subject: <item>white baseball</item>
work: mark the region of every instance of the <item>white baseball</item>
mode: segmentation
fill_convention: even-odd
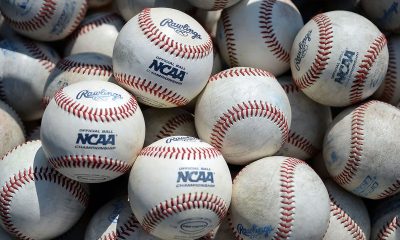
[[[91,52],[100,53],[112,57],[114,45],[120,30],[121,30],[125,23],[121,16],[115,13],[109,12],[101,12],[99,13],[95,13],[90,15],[85,18],[70,37],[65,47],[64,52],[66,56],[86,52]]]
[[[94,215],[90,221],[86,229],[85,236],[85,240],[109,240],[113,239],[136,240],[156,240],[159,239],[145,232],[133,214],[129,203],[126,197],[119,197],[112,200],[99,209]]]
[[[118,10],[125,20],[128,21],[133,17],[139,13],[146,8],[164,7],[177,9],[178,10],[186,12],[190,11],[193,7],[188,3],[184,0],[116,0]]]
[[[53,41],[62,39],[69,35],[79,24],[85,15],[87,8],[87,0],[23,0],[11,1],[7,0],[5,1],[0,1],[0,9],[7,22],[14,30],[23,35],[36,40],[43,41]]]
[[[227,164],[219,151],[215,148],[195,138],[186,136],[176,136],[162,139],[143,149],[134,164],[131,171],[128,186],[129,199],[133,212],[140,223],[147,232],[162,239],[195,239],[205,235],[216,227],[224,217],[228,209],[230,203],[232,187],[230,174]]]
[[[323,137],[328,126],[332,119],[330,107],[321,105],[307,97],[295,84],[290,76],[281,76],[278,80],[288,97],[290,103],[292,120],[291,119],[291,124],[287,139],[279,151],[274,155],[292,157],[304,160],[308,159],[316,155],[322,148]]]
[[[143,145],[145,132],[145,127],[142,113],[134,97],[117,85],[112,83],[101,81],[82,81],[66,87],[57,92],[47,107],[42,119],[41,130],[41,139],[43,143],[43,148],[50,162],[55,169],[68,177],[79,181],[92,183],[108,181],[128,172]]]
[[[146,132],[145,137],[144,146],[147,146],[163,138],[171,136],[186,136],[197,137],[197,135],[194,123],[194,117],[191,113],[179,108],[165,109],[147,108],[149,109],[144,110],[143,114],[146,125]]]
[[[329,200],[328,193],[322,181],[314,171],[303,161],[293,158],[276,156],[272,157],[263,158],[248,165],[240,171],[233,181],[232,200],[228,217],[232,228],[237,239],[247,240],[276,239],[322,239],[329,222]]]
[[[378,1],[368,0],[361,0],[361,5],[364,11],[365,11],[365,15],[369,17],[375,24],[385,30],[393,32],[398,33],[400,32],[400,21],[399,4],[400,4],[399,0],[382,0]]]
[[[382,101],[387,102],[393,105],[397,105],[400,101],[400,37],[393,35],[388,40],[388,46],[389,56],[388,67],[386,75],[384,80],[376,92],[374,93],[373,98]]]
[[[13,148],[25,142],[25,132],[23,124],[16,112],[8,105],[2,101],[0,101],[0,139],[2,139],[0,147],[0,159],[9,151]]]
[[[277,76],[285,72],[289,69],[289,54],[294,38],[303,25],[303,20],[296,6],[289,0],[241,0],[239,3],[228,9],[223,10],[217,29],[217,42],[222,56],[226,63],[232,67],[239,66],[244,66],[258,68],[271,72]]]
[[[112,73],[112,61],[111,57],[101,54],[88,52],[86,53],[74,54],[63,59],[58,62],[47,79],[43,92],[42,105],[46,106],[54,96],[56,92],[62,88],[70,85],[74,83],[89,80],[113,81]]]
[[[236,4],[242,0],[185,0],[187,1],[194,6],[200,9],[216,11],[214,10],[221,10],[232,6]]]
[[[34,141],[23,144],[17,147],[8,153],[0,162],[0,224],[6,231],[20,239],[51,239],[62,234],[72,227],[79,219],[83,213],[87,205],[88,199],[88,186],[72,180],[62,175],[50,166],[46,158],[40,141]]]
[[[34,42],[29,40],[18,39],[6,39],[0,42],[0,98],[9,104],[19,115],[25,121],[37,120],[42,117],[43,109],[41,106],[41,100],[45,84],[47,79],[59,58],[57,53],[51,48],[41,43]]]
[[[378,203],[376,207],[371,214],[371,239],[376,240],[395,240],[399,239],[400,233],[400,195],[399,194],[384,200]]]
[[[323,240],[334,240],[338,239],[343,240],[351,240],[355,239],[364,240],[369,240],[371,228],[369,214],[367,209],[362,199],[346,191],[330,179],[324,182],[329,194],[330,202],[330,217],[329,226],[324,236]]]
[[[221,72],[211,77],[206,87],[197,100],[195,111],[195,124],[197,132],[200,138],[220,150],[229,163],[243,165],[260,158],[276,153],[287,139],[291,121],[291,109],[288,97],[274,76],[270,73],[260,69],[240,67],[236,67]]]
[[[155,107],[165,108],[185,105],[199,94],[206,84],[211,72],[213,64],[213,45],[210,37],[200,24],[188,15],[175,9],[165,8],[147,8],[130,20],[122,29],[115,44],[113,58],[114,75],[118,83],[136,96],[139,102]]]
[[[334,106],[347,106],[361,101],[372,95],[377,89],[383,80],[387,69],[389,56],[387,46],[386,38],[372,22],[358,14],[346,11],[332,11],[314,16],[298,33],[293,43],[290,61],[293,79],[298,87],[309,97],[315,101],[325,105]]]
[[[354,194],[365,198],[374,199],[384,198],[395,194],[400,191],[400,173],[397,168],[398,164],[398,157],[400,154],[400,137],[400,110],[393,106],[379,101],[369,101],[361,105],[347,109],[337,116],[332,123],[325,136],[323,147],[323,155],[326,167],[332,178],[341,186]]]
[[[111,0],[88,0],[88,7],[91,8],[95,8],[104,6],[109,4],[113,1]]]

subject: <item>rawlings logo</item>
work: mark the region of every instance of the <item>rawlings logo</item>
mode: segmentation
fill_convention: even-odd
[[[238,224],[236,228],[238,233],[241,235],[243,235],[251,239],[259,238],[257,237],[261,234],[264,238],[268,238],[269,234],[273,231],[273,227],[271,225],[263,226],[265,227],[260,227],[256,225],[253,225],[249,228],[245,228],[242,224]]]
[[[298,71],[300,70],[300,64],[302,60],[305,56],[307,52],[308,48],[308,44],[311,40],[311,36],[312,30],[310,30],[304,37],[300,43],[298,45],[299,49],[295,59],[294,58],[295,64],[295,66]]]
[[[201,182],[205,183],[209,182],[210,183],[214,183],[214,173],[209,171],[178,171],[177,183],[184,182],[184,183],[191,182]]]
[[[165,142],[168,143],[174,142],[177,141],[193,142],[197,142],[201,141],[196,138],[188,136],[179,136],[177,137],[170,137],[166,138]]]
[[[189,34],[192,35],[191,39],[202,39],[200,34],[193,30],[193,28],[192,30],[188,24],[180,24],[173,21],[172,19],[166,18],[167,19],[163,19],[160,23],[160,26],[167,26],[172,29],[178,34],[182,36],[188,36]]]
[[[94,91],[84,90],[80,91],[76,96],[76,99],[87,98],[93,99],[93,100],[97,101],[101,100],[102,101],[106,101],[107,99],[111,99],[114,101],[118,99],[122,99],[122,98],[121,94],[110,92],[104,89],[103,89],[99,91]]]
[[[84,133],[86,134],[80,133],[78,133],[78,138],[77,136],[76,144],[91,145],[105,145],[103,146],[110,145],[115,145],[115,134],[92,134]]]

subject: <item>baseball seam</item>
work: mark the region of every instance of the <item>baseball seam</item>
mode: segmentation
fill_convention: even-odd
[[[189,59],[200,59],[209,56],[213,51],[213,46],[211,38],[207,35],[207,42],[202,44],[193,46],[180,43],[171,38],[161,31],[156,25],[153,21],[151,15],[150,16],[151,10],[150,8],[146,8],[139,13],[138,19],[138,23],[140,28],[145,36],[156,46],[168,53],[176,56],[177,57]]]
[[[392,42],[390,40],[388,43],[389,60],[388,65],[388,69],[383,83],[383,92],[379,95],[379,100],[386,102],[391,102],[393,99],[395,91],[397,84],[397,65],[396,52]]]
[[[330,202],[330,209],[331,213],[343,226],[351,235],[353,239],[362,240],[367,240],[366,236],[362,229],[360,227],[339,205],[331,194],[329,194]]]
[[[223,148],[223,143],[226,135],[230,128],[237,122],[245,119],[249,119],[255,117],[259,117],[264,118],[276,124],[279,129],[281,133],[281,145],[287,140],[289,128],[288,123],[285,117],[283,112],[278,108],[274,106],[267,102],[260,101],[254,100],[250,101],[239,103],[233,106],[221,115],[213,127],[210,134],[210,144],[215,147],[219,150]]]
[[[124,173],[128,171],[132,164],[129,164],[123,161],[116,160],[112,158],[104,157],[93,155],[69,155],[67,156],[53,156],[49,157],[49,161],[52,166],[56,169],[65,168],[92,168],[106,170],[112,172]]]
[[[87,1],[83,1],[83,2],[79,10],[78,14],[70,28],[68,32],[68,36],[69,35],[75,31],[75,30],[79,25],[85,16],[86,14],[87,8],[88,10],[88,5]]]
[[[75,39],[82,35],[83,35],[105,24],[109,24],[110,23],[115,22],[122,25],[124,22],[123,20],[118,14],[114,13],[109,13],[109,14],[96,18],[86,23],[81,23],[75,31],[71,35],[70,39]]]
[[[387,40],[383,34],[379,35],[373,42],[369,48],[361,61],[361,63],[358,67],[357,73],[354,80],[350,90],[350,94],[349,97],[351,104],[357,103],[363,99],[363,92],[366,80],[373,65],[381,52],[387,44]]]
[[[392,221],[387,222],[380,230],[377,237],[377,240],[385,240],[389,238],[391,234],[397,230],[400,226],[400,221],[397,216],[393,218]]]
[[[311,66],[306,73],[299,78],[292,78],[296,84],[300,89],[304,89],[314,84],[322,73],[326,68],[331,53],[333,33],[331,19],[330,21],[329,17],[323,14],[318,14],[311,19],[317,24],[319,33],[319,39],[318,50],[315,58]]]
[[[282,88],[283,88],[287,95],[288,94],[293,93],[297,93],[301,91],[299,87],[296,84],[292,83],[287,83],[283,84],[281,83]]]
[[[240,66],[239,65],[239,61],[236,54],[237,50],[235,40],[234,30],[231,21],[227,12],[226,11],[222,11],[221,16],[222,25],[223,25],[224,36],[226,44],[227,53],[229,58],[229,63],[230,67]]]
[[[278,40],[276,35],[274,32],[274,26],[272,20],[273,8],[277,0],[265,0],[261,2],[259,14],[259,27],[261,31],[261,36],[269,50],[270,50],[277,59],[283,62],[288,63],[290,59],[290,54],[282,45]]]
[[[386,189],[385,190],[384,189],[382,193],[378,195],[378,199],[382,199],[393,195],[394,194],[399,190],[400,186],[400,179],[397,179],[395,183],[394,183]]]
[[[314,156],[318,151],[318,150],[306,137],[302,136],[291,130],[289,130],[288,137],[286,143],[291,145],[303,151],[309,155],[310,156]]]
[[[63,89],[59,89],[55,94],[54,98],[57,105],[66,112],[70,113],[79,118],[84,118],[82,119],[98,122],[113,122],[117,121],[133,116],[136,112],[138,106],[137,102],[133,96],[130,96],[128,101],[122,105],[116,107],[104,108],[95,108],[88,106],[82,104],[77,102],[73,99],[65,94]]]
[[[114,76],[117,82],[133,87],[137,90],[145,92],[157,97],[161,99],[177,106],[181,106],[186,105],[189,101],[188,99],[171,90],[167,88],[163,88],[163,86],[157,83],[153,83],[146,79],[130,75],[123,73],[115,73],[114,71]]]
[[[57,63],[56,68],[62,71],[76,73],[86,75],[108,76],[112,76],[112,65],[102,64],[92,64],[84,62],[80,62],[75,60],[67,59],[63,59]]]
[[[144,230],[148,232],[152,232],[157,226],[161,222],[174,215],[187,210],[196,209],[206,209],[210,210],[216,214],[221,221],[224,217],[228,209],[225,201],[221,198],[213,194],[200,192],[201,193],[196,192],[194,193],[183,194],[174,198],[169,199],[159,203],[146,213],[141,224]]]
[[[32,56],[34,58],[49,72],[51,72],[56,65],[50,58],[51,57],[47,56],[45,52],[40,49],[36,43],[29,41],[23,40],[23,45],[28,51]]]
[[[152,146],[149,146],[142,149],[139,155],[140,156],[154,157],[167,159],[188,160],[212,160],[213,158],[220,157],[221,155],[220,151],[212,147],[194,147],[190,148],[180,147],[153,146]]]
[[[228,4],[228,0],[214,0],[214,4],[212,10],[217,10],[224,9],[227,4]]]
[[[132,232],[133,234],[139,227],[139,222],[138,222],[133,214],[131,214],[128,220],[121,225],[118,229],[114,230],[106,235],[101,237],[99,240],[109,240],[126,239],[130,237]]]
[[[58,1],[52,0],[42,0],[42,5],[40,9],[37,14],[33,16],[30,20],[24,21],[19,21],[15,19],[12,19],[3,12],[3,15],[8,24],[14,28],[19,30],[26,31],[34,31],[43,27],[46,26],[55,13],[57,2]]]
[[[223,71],[220,72],[212,76],[209,80],[209,82],[211,82],[231,77],[237,77],[242,76],[246,77],[257,76],[271,77],[275,78],[274,75],[266,71],[260,69],[254,68],[246,68],[243,67],[239,68],[234,68]]]
[[[187,124],[192,124],[194,121],[194,119],[192,115],[188,114],[181,114],[176,116],[175,116],[167,121],[161,128],[161,129],[157,135],[156,136],[157,139],[160,139],[174,135],[174,131],[175,131],[181,126]]]

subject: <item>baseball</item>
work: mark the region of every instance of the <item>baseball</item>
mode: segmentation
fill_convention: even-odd
[[[145,231],[162,239],[195,239],[205,235],[216,227],[225,216],[230,203],[232,187],[230,174],[227,164],[219,151],[215,148],[195,138],[186,136],[175,136],[162,139],[143,149],[134,164],[131,171],[128,186],[129,199],[133,212]]]
[[[400,103],[400,71],[398,70],[400,67],[400,36],[391,36],[388,41],[388,46],[389,56],[388,67],[386,75],[383,82],[373,96],[375,99],[389,103],[393,105]]]
[[[187,0],[189,3],[196,7],[200,9],[210,10],[214,11],[217,10],[221,10],[232,6],[242,0]]]
[[[346,11],[333,11],[316,15],[300,30],[295,39],[292,46],[290,63],[293,79],[298,87],[310,98],[319,103],[330,106],[346,106],[360,102],[373,94],[378,88],[385,76],[387,69],[389,57],[386,38],[373,23],[358,14]]]
[[[229,217],[230,225],[237,239],[249,240],[262,239],[322,239],[329,223],[329,200],[328,193],[322,181],[314,171],[303,161],[293,158],[277,156],[260,159],[244,167],[235,178],[233,182],[232,199],[228,217]]]
[[[195,14],[195,18],[204,28],[210,35],[214,40],[216,37],[217,27],[218,21],[220,18],[222,11],[223,10],[210,11],[198,8],[197,7]],[[214,51],[218,48],[214,47]]]
[[[254,68],[236,67],[221,72],[212,76],[204,90],[198,98],[195,109],[195,124],[198,135],[204,141],[209,143],[221,151],[227,162],[234,164],[243,165],[260,158],[276,153],[287,139],[291,121],[291,108],[287,95],[274,76],[270,73],[263,70]]]
[[[146,125],[146,132],[145,137],[144,146],[147,146],[163,138],[173,136],[186,136],[197,137],[197,135],[194,123],[194,118],[191,113],[179,108],[165,109],[147,108],[149,109],[144,110],[143,114]]]
[[[112,200],[98,210],[94,215],[90,221],[86,229],[85,236],[85,240],[92,240],[96,239],[103,240],[119,239],[130,240],[156,240],[159,239],[145,232],[133,214],[129,203],[126,197],[119,197]]]
[[[51,239],[62,234],[68,230],[77,222],[87,206],[88,198],[88,186],[72,180],[60,174],[50,166],[43,152],[41,141],[33,141],[20,145],[8,153],[0,162],[0,224],[7,232],[19,239]]]
[[[41,139],[43,143],[43,148],[51,164],[55,169],[69,178],[83,182],[94,183],[109,181],[129,171],[143,145],[145,134],[145,127],[142,113],[134,97],[117,85],[112,83],[92,80],[79,82],[63,88],[56,93],[44,112],[41,125]]]
[[[378,1],[368,0],[361,0],[360,2],[363,9],[368,17],[376,24],[383,29],[389,31],[393,32],[398,33],[400,32],[400,23],[399,4],[399,0],[382,0]]]
[[[147,8],[130,20],[122,29],[115,43],[113,59],[114,76],[119,84],[134,94],[141,103],[155,107],[162,108],[175,107],[185,105],[199,94],[206,84],[213,66],[213,47],[211,39],[201,25],[188,15],[175,9],[165,8]]]
[[[46,106],[54,96],[57,91],[62,88],[77,82],[88,80],[93,80],[110,81],[113,79],[112,74],[112,61],[111,57],[101,54],[87,52],[89,53],[82,53],[69,56],[59,61],[47,79],[44,89],[42,101],[43,106]]]
[[[400,195],[398,194],[378,203],[376,208],[371,214],[371,225],[372,223],[371,232],[371,239],[388,240],[397,240],[400,234]]]
[[[95,8],[104,6],[109,4],[112,3],[112,0],[88,0],[88,7],[91,8]]]
[[[341,186],[354,194],[365,198],[374,199],[384,198],[395,194],[400,191],[400,174],[396,166],[398,166],[398,157],[400,154],[400,141],[395,140],[400,138],[400,110],[393,106],[379,101],[369,101],[358,106],[347,109],[335,118],[325,136],[323,147],[323,155],[326,167],[332,178]]]
[[[14,1],[7,0],[3,1],[0,1],[0,9],[7,23],[17,32],[27,37],[40,41],[54,41],[62,39],[68,35],[75,29],[86,14],[87,6],[86,0],[34,0]]]
[[[329,226],[324,236],[323,240],[334,240],[338,239],[345,240],[351,240],[355,239],[366,240],[370,240],[370,230],[371,232],[370,220],[367,208],[361,198],[357,197],[343,189],[331,180],[327,180],[324,182],[328,191],[330,202],[330,217]]]
[[[332,116],[330,107],[319,104],[307,97],[295,84],[290,76],[281,76],[278,80],[288,97],[290,103],[292,120],[287,140],[275,155],[282,156],[293,157],[304,160],[308,159],[316,155],[322,148],[322,143],[325,131],[332,120]]]
[[[100,53],[108,56],[112,57],[114,45],[120,30],[121,30],[125,23],[125,22],[118,14],[110,12],[102,12],[89,15],[84,19],[75,31],[71,35],[65,47],[64,53],[67,56],[79,53],[88,52]]]
[[[41,43],[34,42],[29,40],[6,39],[0,42],[0,66],[2,66],[0,73],[0,98],[6,102],[18,113],[22,120],[26,121],[37,120],[42,117],[43,111],[41,105],[41,101],[46,80],[59,59],[58,54],[51,48]]]
[[[0,101],[0,139],[2,139],[0,146],[0,158],[2,158],[6,153],[12,149],[25,141],[25,132],[23,124],[16,112],[8,105],[2,101]]]
[[[303,21],[301,16],[295,5],[289,0],[241,0],[239,3],[230,8],[223,10],[217,29],[217,42],[222,56],[225,61],[230,67],[243,66],[259,68],[270,72],[277,76],[289,70],[289,54],[294,38],[303,25]]]

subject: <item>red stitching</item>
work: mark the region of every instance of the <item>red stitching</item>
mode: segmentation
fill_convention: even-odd
[[[221,152],[213,147],[181,147],[153,146],[149,146],[142,149],[139,155],[140,156],[155,157],[168,159],[185,160],[193,159],[196,160],[210,160],[215,158],[221,156]]]
[[[272,23],[272,11],[275,4],[277,0],[265,0],[261,2],[259,14],[259,22],[261,31],[261,35],[264,40],[266,45],[277,59],[283,62],[289,62],[290,58],[289,53],[279,42],[274,32],[274,27]]]
[[[98,27],[102,26],[102,25],[114,22],[119,25],[123,25],[124,21],[118,14],[114,13],[107,13],[109,14],[102,15],[87,22],[81,23],[81,24],[71,35],[71,39],[76,39],[77,37],[87,33]]]
[[[15,227],[12,221],[10,214],[11,210],[10,208],[12,199],[15,193],[26,184],[30,183],[34,181],[44,180],[48,182],[52,182],[57,184],[61,186],[72,194],[83,206],[87,206],[88,201],[89,197],[87,192],[80,183],[63,176],[54,169],[50,167],[35,167],[34,170],[31,166],[29,169],[25,169],[22,171],[20,171],[8,180],[2,188],[0,195],[0,218],[8,232],[9,232],[16,236],[20,239],[27,240],[34,240],[29,237],[24,235],[20,230]]]
[[[350,153],[348,159],[344,168],[341,173],[334,177],[334,180],[341,185],[349,184],[358,170],[359,163],[361,160],[363,150],[364,140],[364,123],[365,113],[368,107],[375,103],[377,101],[370,101],[358,107],[354,110],[352,114],[351,129],[351,140]]]
[[[32,56],[33,58],[37,59],[42,66],[48,71],[51,72],[52,70],[55,66],[56,65],[44,51],[42,51],[36,43],[29,41],[23,40],[22,43],[24,46]]]
[[[134,76],[123,73],[114,73],[114,76],[117,82],[120,82],[121,84],[125,84],[138,90],[143,91],[175,105],[180,106],[186,105],[189,101],[188,99],[180,95],[173,91],[163,87],[157,83],[152,83],[151,81]]]
[[[64,89],[59,89],[55,94],[54,98],[57,105],[65,111],[71,113],[75,116],[87,120],[99,122],[108,122],[121,120],[127,118],[134,115],[138,107],[137,102],[133,96],[130,96],[128,102],[122,105],[117,107],[107,108],[95,108],[78,103],[72,98],[68,96],[64,93]]]
[[[267,102],[252,100],[254,101],[250,101],[239,103],[226,111],[221,116],[218,120],[214,125],[210,137],[211,141],[211,145],[218,149],[222,149],[225,136],[229,130],[236,122],[247,118],[256,117],[261,117],[271,121],[275,123],[281,132],[282,138],[282,144],[287,140],[288,134],[289,129],[287,120],[283,113],[276,107],[272,105]]]
[[[296,85],[293,83],[281,83],[281,85],[284,90],[287,94],[291,93],[295,93],[300,92],[300,88]]]
[[[49,160],[50,164],[56,169],[63,168],[87,168],[100,169],[107,170],[113,172],[124,173],[128,171],[132,165],[125,162],[106,157],[104,157],[93,155],[71,155],[67,156],[62,156],[50,157]]]
[[[228,3],[230,1],[228,0],[214,0],[214,4],[212,9],[210,10],[217,10],[224,9]]]
[[[62,71],[70,72],[89,75],[110,76],[112,75],[112,65],[100,64],[91,64],[83,62],[80,62],[76,60],[65,58],[57,63],[56,68]]]
[[[87,1],[83,1],[80,9],[77,16],[74,21],[69,30],[67,35],[69,35],[73,32],[75,31],[75,30],[79,25],[82,21],[86,14],[87,8],[88,10],[88,5]]]
[[[329,56],[331,52],[332,44],[333,33],[331,19],[330,21],[329,17],[323,14],[318,14],[311,19],[315,21],[318,26],[319,32],[319,39],[318,52],[314,60],[312,65],[304,75],[299,78],[293,78],[297,86],[298,86],[302,89],[306,88],[312,85],[316,81],[317,81],[319,77],[326,68],[328,61],[330,58]]]
[[[25,31],[34,31],[43,27],[47,25],[54,14],[56,9],[57,1],[53,0],[42,0],[42,5],[40,9],[36,15],[32,17],[32,19],[25,21],[18,21],[16,18],[15,20],[6,15],[6,12],[2,12],[4,17],[8,24],[10,24],[13,28]]]
[[[51,100],[52,99],[48,96],[42,96],[41,103],[42,110],[43,109],[45,109],[50,102]]]
[[[209,82],[212,82],[217,80],[231,77],[250,76],[260,76],[271,77],[275,78],[275,76],[269,72],[259,69],[255,68],[238,67],[234,68],[233,68],[222,71],[212,76],[209,80]]]
[[[364,232],[363,231],[358,225],[346,212],[341,209],[340,205],[335,201],[334,197],[330,194],[329,193],[330,203],[330,210],[333,216],[335,216],[337,220],[341,223],[348,232],[352,235],[353,239],[360,240],[367,240],[367,239]]]
[[[175,116],[167,121],[162,127],[158,134],[156,135],[157,139],[160,139],[171,136],[173,135],[175,130],[179,127],[185,124],[189,124],[194,122],[194,120],[193,116],[188,113],[183,113],[185,114],[182,114]]]
[[[391,102],[394,96],[395,91],[397,83],[397,69],[396,52],[392,42],[390,41],[388,42],[389,58],[388,68],[385,79],[383,83],[383,91],[380,95],[379,100],[386,102]]]
[[[203,58],[207,56],[213,52],[213,45],[210,37],[207,34],[207,42],[202,44],[193,46],[184,44],[177,42],[169,37],[158,28],[154,23],[150,14],[152,8],[146,8],[139,13],[138,19],[138,23],[140,28],[145,36],[156,46],[168,53],[182,58],[195,59]]]
[[[132,233],[133,233],[140,227],[139,223],[133,214],[131,214],[128,220],[125,222],[124,222],[120,227],[118,223],[119,228],[114,231],[111,232],[106,235],[101,237],[99,240],[113,240],[126,239],[130,237]]]
[[[397,192],[400,188],[400,179],[397,179],[395,183],[394,183],[386,189],[380,194],[378,195],[378,199],[381,199],[391,196]]]
[[[227,12],[226,11],[222,11],[221,15],[222,25],[223,23],[223,28],[226,44],[229,60],[229,64],[232,68],[233,67],[239,66],[239,61],[237,57],[236,50],[237,52],[236,46],[233,25],[232,27],[231,21]]]
[[[286,143],[290,144],[305,152],[311,156],[314,156],[318,151],[318,150],[309,140],[302,136],[298,134],[291,130],[289,130],[288,138],[287,139]]]
[[[221,198],[213,194],[200,192],[201,193],[196,192],[194,193],[182,194],[181,196],[177,196],[174,198],[168,199],[160,203],[152,208],[144,217],[142,224],[144,231],[150,232],[154,230],[160,222],[167,219],[175,214],[178,214],[187,210],[196,209],[207,209],[213,211],[218,217],[221,221],[227,213],[228,207],[225,201]]]
[[[391,234],[395,232],[400,226],[400,221],[397,216],[393,218],[393,220],[386,223],[379,232],[378,236],[377,237],[378,240],[385,240],[389,238]]]
[[[387,40],[383,34],[382,34],[376,38],[370,47],[362,60],[360,65],[358,66],[357,75],[356,75],[350,90],[350,96],[349,96],[351,104],[357,103],[363,99],[363,90],[365,85],[365,81],[367,78],[372,67],[372,66],[380,53],[384,48],[387,44]]]

